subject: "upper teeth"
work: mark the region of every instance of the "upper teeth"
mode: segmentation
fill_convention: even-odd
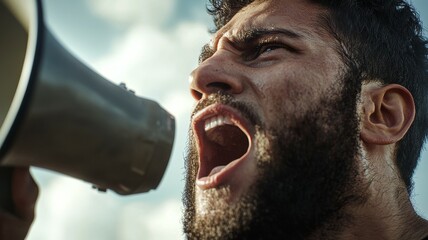
[[[205,131],[207,131],[214,128],[218,126],[227,125],[233,125],[232,121],[231,121],[230,117],[226,116],[219,115],[221,116],[216,116],[206,120],[205,123]]]

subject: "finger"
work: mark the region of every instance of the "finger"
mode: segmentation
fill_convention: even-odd
[[[26,236],[31,225],[31,222],[25,221],[22,220],[11,214],[7,212],[0,212],[0,239],[15,240],[24,240]]]
[[[36,183],[30,174],[29,167],[17,167],[14,171],[12,178],[12,198],[14,202],[15,212],[16,215],[23,220],[31,222],[34,218],[34,211],[36,202],[38,195],[38,187]]]

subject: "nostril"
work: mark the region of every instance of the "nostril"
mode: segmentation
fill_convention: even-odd
[[[212,93],[223,92],[228,92],[232,90],[232,86],[226,83],[220,82],[211,82],[206,85],[204,89],[199,90],[197,89],[191,89],[191,94],[194,99],[198,101],[202,99],[205,93],[206,94],[208,95]]]
[[[233,88],[228,84],[223,82],[212,82],[207,85],[207,88],[223,91],[229,91]]]
[[[202,100],[203,95],[202,93],[194,89],[191,89],[191,94],[193,98],[199,101],[201,98]]]

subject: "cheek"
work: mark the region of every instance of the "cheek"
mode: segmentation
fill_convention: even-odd
[[[276,126],[284,124],[284,121],[292,119],[301,118],[310,108],[314,101],[319,98],[319,93],[316,84],[311,84],[311,81],[308,81],[308,78],[302,78],[301,76],[293,75],[284,76],[283,74],[282,78],[277,78],[277,81],[272,81],[268,84],[261,85],[260,89],[263,93],[264,97],[262,100],[262,106],[264,115],[266,119],[266,123],[270,125]]]
[[[297,119],[302,117],[315,104],[325,95],[328,94],[337,76],[339,67],[337,62],[332,54],[325,54],[328,56],[316,55],[312,58],[296,59],[283,64],[278,64],[262,71],[253,72],[252,76],[255,84],[262,96],[260,100],[263,113],[268,123],[281,124],[285,121],[284,117],[291,119]],[[329,56],[332,60],[327,60]]]

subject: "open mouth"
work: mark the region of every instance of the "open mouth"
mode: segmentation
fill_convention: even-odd
[[[239,161],[244,160],[251,147],[251,135],[250,124],[235,110],[227,106],[217,104],[210,107],[197,114],[194,119],[194,129],[197,138],[199,154],[199,166],[198,179],[200,179],[218,174],[222,174],[221,172],[236,165]]]

